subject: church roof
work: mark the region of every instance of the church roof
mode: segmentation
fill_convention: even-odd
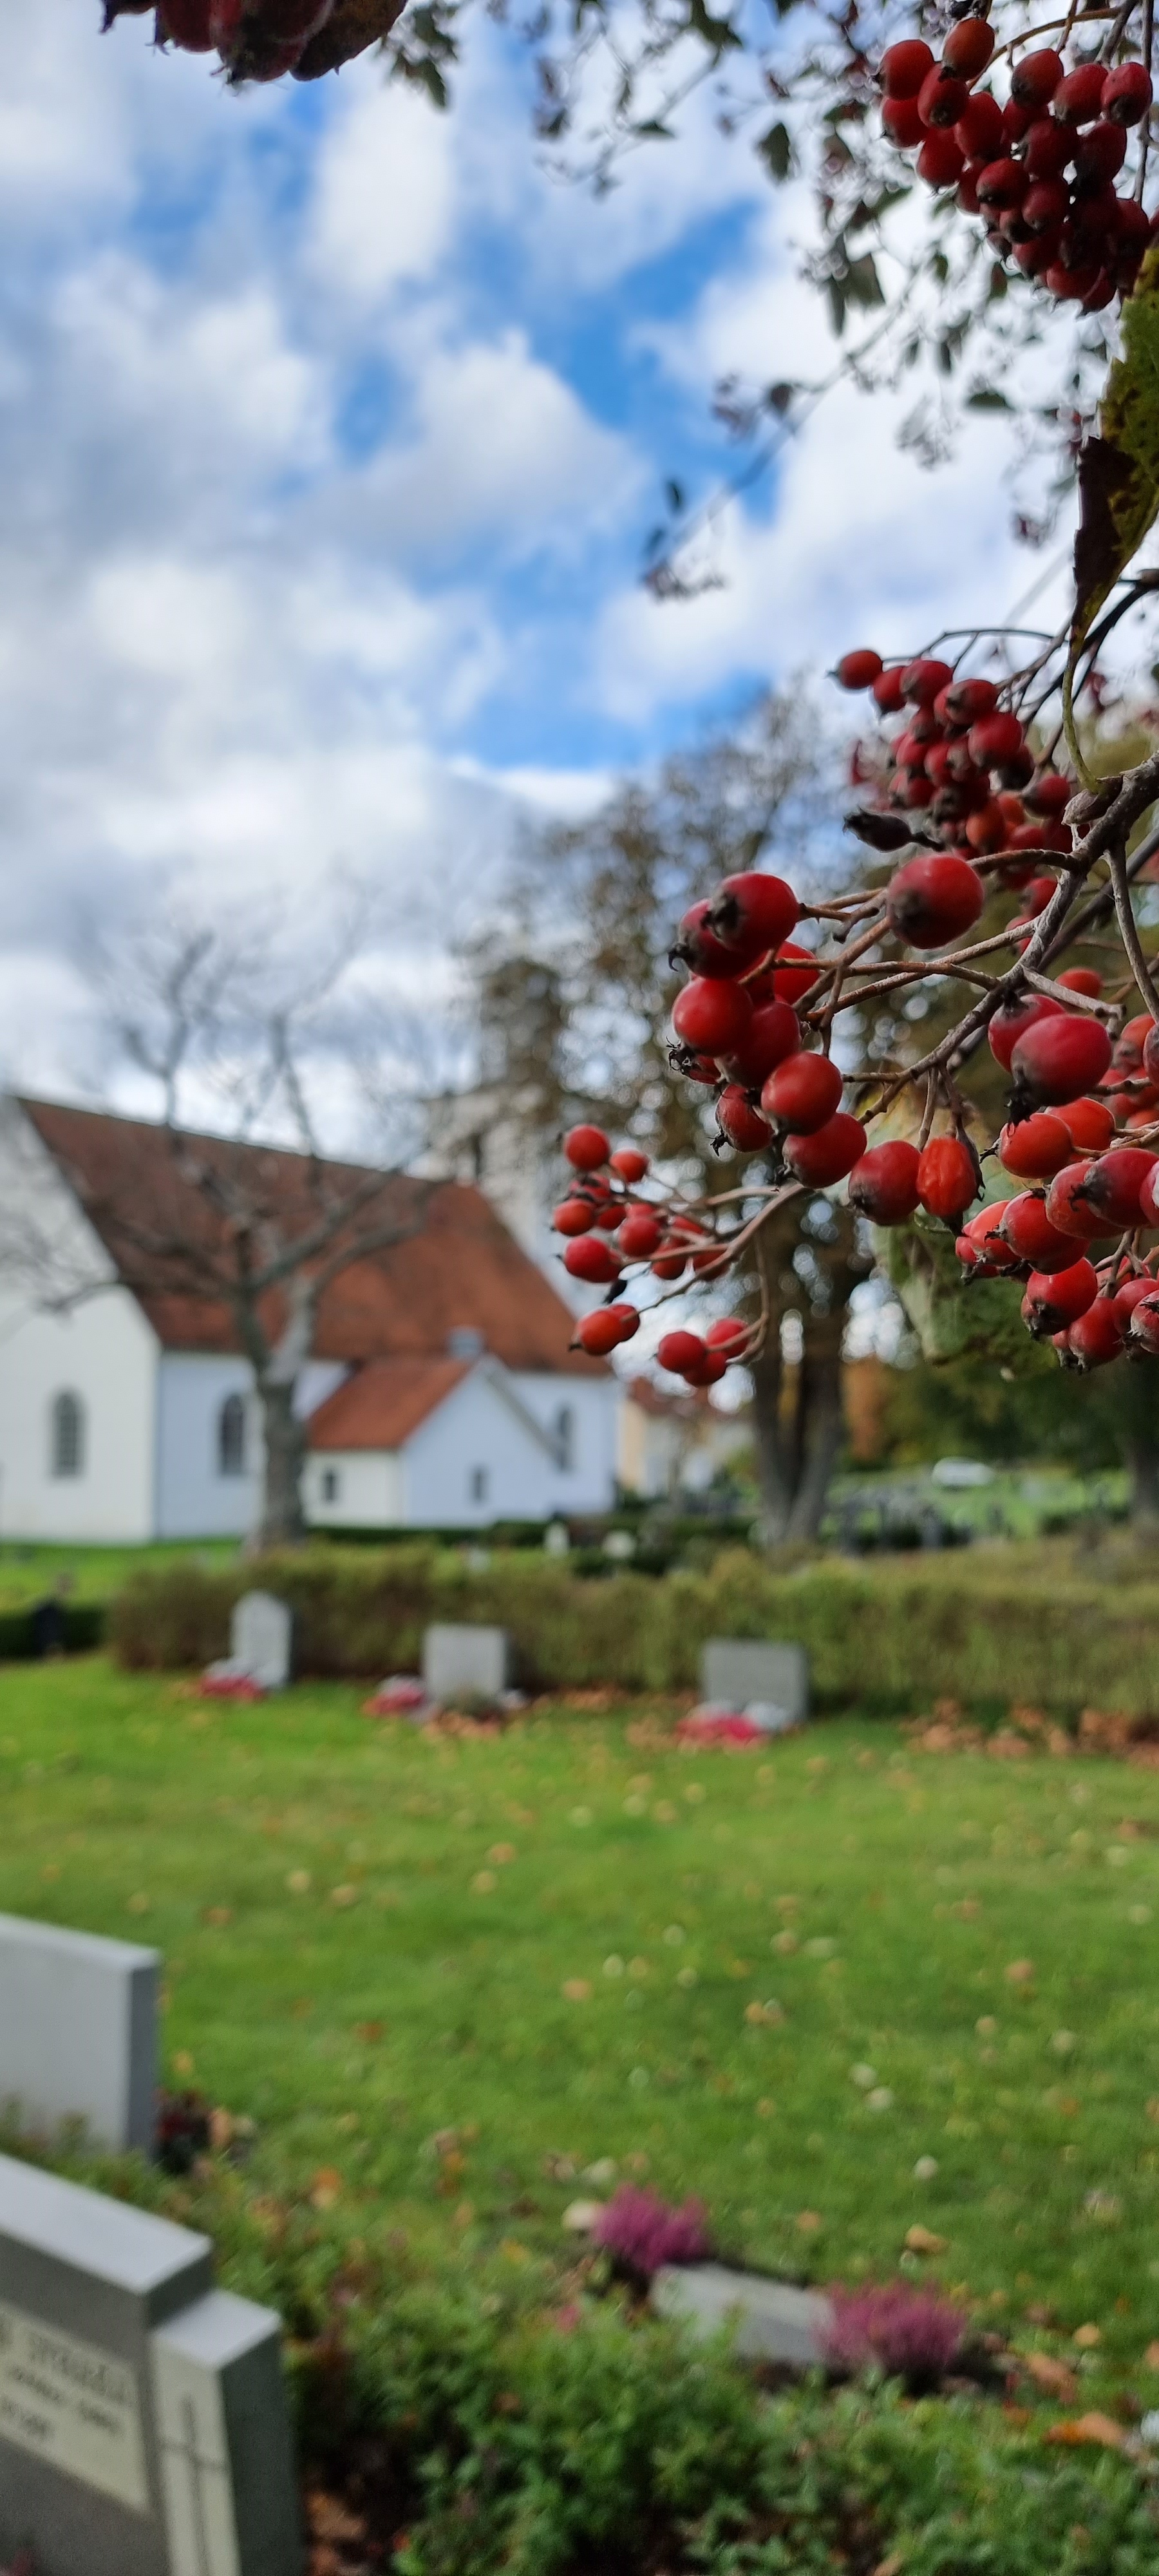
[[[357,1258],[322,1290],[313,1355],[351,1365],[403,1356],[454,1366],[454,1336],[471,1336],[511,1370],[605,1377],[606,1364],[570,1348],[573,1314],[477,1189],[461,1182],[429,1182],[407,1174],[392,1174],[379,1192],[373,1167],[329,1161],[316,1167],[302,1153],[183,1132],[179,1157],[169,1131],[156,1124],[22,1097],[20,1104],[165,1349],[228,1354],[242,1348],[226,1292],[233,1254],[229,1229],[181,1164],[190,1156],[227,1186],[233,1178],[246,1204],[280,1234],[304,1235],[316,1210],[318,1189],[346,1193],[363,1181],[376,1193],[361,1222],[388,1217],[400,1227],[400,1239]],[[280,1290],[271,1290],[265,1310],[269,1329],[277,1331],[284,1308]]]
[[[337,1451],[392,1451],[400,1448],[470,1372],[474,1362],[436,1357],[399,1356],[371,1361],[350,1375],[309,1417],[308,1438],[311,1449]]]

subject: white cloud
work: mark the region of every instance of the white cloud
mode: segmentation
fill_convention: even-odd
[[[448,118],[434,114],[428,101],[400,86],[386,87],[380,75],[373,86],[356,76],[352,95],[329,124],[318,155],[304,261],[308,272],[342,302],[376,302],[404,282],[430,278],[451,243],[454,214],[454,154],[459,136]]]

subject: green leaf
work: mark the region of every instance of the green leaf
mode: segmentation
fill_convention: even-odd
[[[1122,313],[1122,354],[1112,365],[1100,410],[1099,435],[1086,441],[1079,463],[1080,517],[1074,552],[1075,603],[1064,698],[1068,744],[1081,776],[1091,782],[1074,732],[1073,685],[1082,646],[1109,594],[1128,566],[1159,513],[1159,243],[1149,250]]]
[[[772,179],[779,184],[790,176],[794,166],[792,138],[784,121],[778,121],[760,138],[756,146],[757,152],[764,162]]]
[[[1000,1362],[1025,1363],[1026,1333],[1020,1317],[1020,1297],[1009,1282],[970,1280],[964,1285],[950,1230],[922,1216],[908,1226],[874,1230],[874,1251],[906,1313],[925,1359],[936,1366],[970,1354]]]
[[[885,300],[876,265],[871,255],[867,254],[848,262],[845,280],[846,293],[849,300],[860,307],[881,306]]]

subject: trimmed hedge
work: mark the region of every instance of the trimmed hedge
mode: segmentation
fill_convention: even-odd
[[[497,1553],[482,1571],[447,1551],[421,1547],[341,1551],[329,1545],[212,1570],[188,1561],[134,1577],[110,1608],[109,1637],[120,1662],[133,1669],[200,1667],[227,1651],[230,1610],[241,1593],[259,1585],[289,1602],[295,1614],[297,1670],[304,1675],[363,1678],[418,1666],[423,1628],[435,1619],[495,1623],[510,1630],[525,1685],[541,1689],[609,1688],[666,1692],[696,1685],[701,1645],[711,1635],[800,1641],[809,1653],[818,1704],[903,1710],[942,1696],[1003,1708],[1018,1699],[1070,1712],[1091,1705],[1143,1715],[1159,1711],[1159,1584],[1104,1588],[1068,1577],[1064,1591],[996,1566],[992,1579],[958,1579],[960,1560],[883,1575],[838,1559],[780,1573],[744,1550],[722,1554],[710,1574],[678,1571],[658,1581],[628,1570],[591,1583],[538,1555]]]
[[[107,1610],[104,1604],[62,1604],[63,1650],[66,1654],[89,1652],[102,1643],[106,1632]],[[34,1659],[37,1653],[33,1624],[33,1608],[29,1607],[0,1613],[0,1662]]]

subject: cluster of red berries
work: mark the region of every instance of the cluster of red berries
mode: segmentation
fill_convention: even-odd
[[[957,677],[949,664],[933,655],[886,665],[875,650],[861,649],[844,654],[833,675],[846,690],[870,691],[881,718],[897,720],[884,738],[889,769],[881,778],[876,831],[874,809],[849,819],[863,837],[883,847],[900,844],[904,817],[923,832],[936,829],[951,858],[916,859],[898,871],[886,895],[892,927],[910,946],[933,947],[970,929],[984,908],[985,894],[979,859],[1005,889],[1027,889],[1024,911],[1032,919],[1054,893],[1055,876],[1038,872],[1045,856],[1070,853],[1073,835],[1062,817],[1075,790],[1065,775],[1036,761],[1019,717],[1001,705],[998,685],[984,677]],[[879,774],[875,751],[858,745],[853,764],[854,783],[865,785]]]
[[[1152,220],[1135,197],[1115,190],[1127,156],[1128,131],[1149,116],[1153,94],[1151,75],[1143,61],[1080,62],[1068,72],[1061,55],[1050,47],[1024,54],[1012,69],[1007,103],[975,85],[991,61],[996,41],[984,15],[966,15],[951,29],[938,60],[923,39],[909,38],[887,48],[880,65],[885,133],[904,150],[917,150],[917,174],[937,191],[955,187],[963,211],[983,218],[994,251],[1024,275],[1041,280],[1049,294],[1095,312],[1131,290],[1153,233]]]
[[[154,15],[156,40],[193,52],[218,54],[233,87],[249,81],[270,82],[290,73],[300,81],[320,77],[386,36],[400,14],[405,0],[105,0],[105,29],[121,14]]]

